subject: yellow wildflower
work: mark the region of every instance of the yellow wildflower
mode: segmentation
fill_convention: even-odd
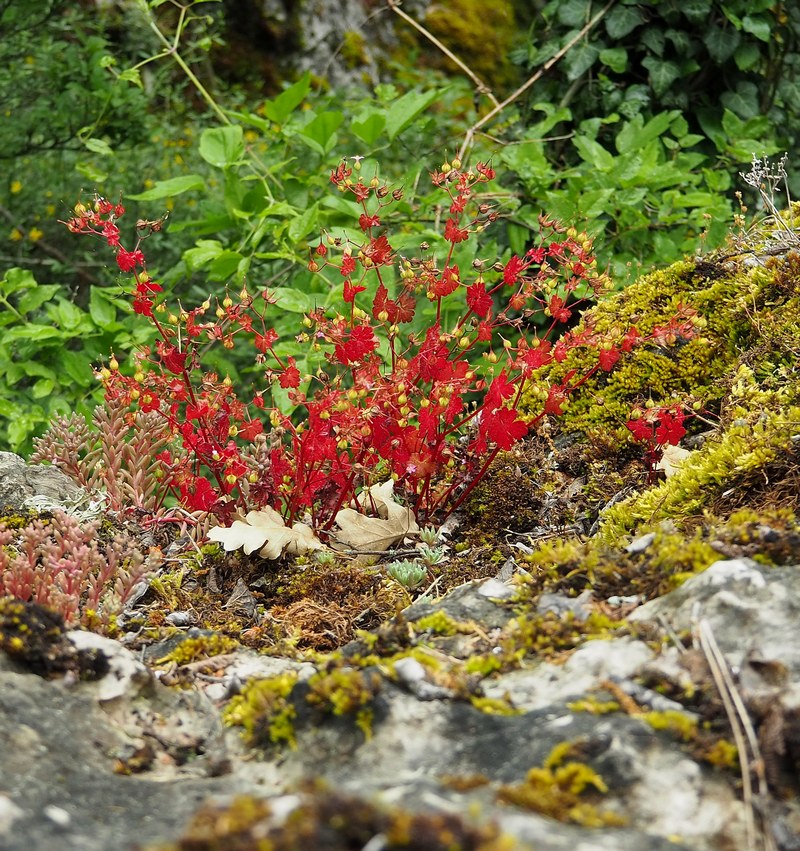
[[[43,231],[38,228],[34,227],[29,231],[28,238],[33,242],[40,240],[44,234]]]
[[[18,228],[13,228],[9,235],[9,239],[13,241],[19,241],[23,239],[24,235]]]
[[[23,189],[23,184],[18,180],[14,180],[10,186],[10,192],[13,194],[17,194]]]

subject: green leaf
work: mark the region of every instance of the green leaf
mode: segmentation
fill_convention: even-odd
[[[394,102],[389,109],[386,118],[386,131],[389,139],[393,140],[411,124],[417,116],[429,107],[433,102],[442,97],[444,90],[437,89],[423,93],[411,91]]]
[[[749,42],[739,45],[734,54],[734,60],[739,70],[744,71],[754,69],[759,63],[761,56],[761,52],[756,44]]]
[[[183,253],[182,258],[186,265],[189,272],[193,272],[212,261],[222,253],[223,247],[221,243],[217,240],[198,240],[195,247],[187,250]]]
[[[344,120],[344,113],[337,111],[323,111],[315,116],[312,120],[299,131],[298,136],[314,150],[325,157],[336,143],[335,133]]]
[[[679,67],[674,63],[670,61],[664,61],[651,56],[643,59],[642,64],[649,72],[650,83],[656,95],[660,96],[665,93],[673,82],[681,76]]]
[[[75,170],[93,183],[102,183],[106,181],[108,177],[108,172],[100,169],[93,164],[85,161],[80,161],[75,164]]]
[[[654,54],[659,57],[663,56],[665,45],[665,35],[662,30],[654,26],[650,26],[637,36],[645,46]]]
[[[373,112],[361,121],[355,121],[351,122],[350,127],[355,136],[364,142],[369,146],[373,146],[384,130],[386,125],[386,117],[383,113]]]
[[[224,168],[232,165],[238,161],[244,152],[243,129],[239,124],[217,128],[210,128],[203,131],[200,138],[199,151],[202,158],[211,165],[218,168]]]
[[[573,140],[574,145],[582,159],[598,170],[606,172],[612,170],[614,163],[614,159],[611,153],[596,141],[585,136],[575,136]]]
[[[122,81],[129,82],[137,86],[138,88],[143,89],[144,87],[141,79],[141,75],[138,69],[130,68],[120,73],[118,79]]]
[[[637,116],[625,125],[619,133],[616,140],[616,146],[620,154],[640,149],[663,134],[680,115],[679,111],[674,110],[660,113],[644,124],[641,116]]]
[[[51,395],[55,387],[55,381],[48,378],[41,378],[32,385],[31,394],[34,399],[40,399]]]
[[[771,38],[771,27],[770,23],[766,18],[760,17],[756,17],[746,14],[742,20],[742,27],[744,31],[753,35],[762,42],[769,42]]]
[[[631,32],[640,24],[644,22],[645,18],[641,10],[636,6],[617,6],[609,12],[605,19],[605,27],[608,34],[611,38],[616,39],[622,38]]]
[[[616,73],[622,73],[626,70],[628,61],[628,54],[625,48],[620,47],[607,49],[600,51],[599,56],[600,61],[609,68]]]
[[[37,285],[23,294],[18,301],[17,307],[20,313],[26,314],[31,312],[52,299],[56,293],[61,290],[61,286],[53,284],[54,285]]]
[[[6,271],[2,280],[0,280],[0,293],[7,296],[19,290],[35,289],[38,285],[33,275],[29,270],[16,267],[12,267]]]
[[[589,21],[591,10],[591,0],[563,0],[557,4],[557,15],[559,22],[567,26],[579,28]]]
[[[212,262],[209,268],[208,275],[209,280],[214,281],[224,281],[228,279],[237,272],[239,265],[244,258],[239,252],[231,250],[225,250],[218,255]]]
[[[746,120],[759,116],[760,109],[758,89],[755,84],[740,80],[735,91],[727,91],[722,94],[720,100],[723,105],[734,112],[740,117]]]
[[[99,287],[92,286],[90,291],[89,312],[92,319],[99,328],[105,329],[116,323],[116,308],[107,298]]]
[[[711,0],[683,0],[678,8],[689,21],[696,24],[705,24],[711,12]]]
[[[600,53],[599,49],[595,46],[587,42],[580,42],[577,46],[572,49],[566,56],[564,60],[567,79],[573,81],[582,76],[594,63],[597,59]]]
[[[189,174],[157,182],[153,187],[141,193],[128,195],[129,199],[140,201],[151,201],[174,197],[188,191],[203,189],[205,185],[201,176],[196,174]]]
[[[84,315],[82,310],[72,303],[63,298],[58,300],[55,307],[55,313],[61,327],[67,330],[73,330],[79,325]]]
[[[315,203],[303,213],[292,220],[288,223],[287,234],[290,240],[294,243],[298,243],[317,228],[318,215],[319,211],[319,204]]]
[[[711,26],[707,31],[703,37],[703,41],[707,48],[712,58],[719,64],[724,62],[733,55],[740,43],[741,39],[741,35],[739,31],[731,27],[727,27]]]
[[[65,350],[60,353],[59,358],[60,366],[69,378],[76,384],[81,387],[90,386],[93,380],[93,375],[91,367],[86,358],[83,354],[76,352]]]
[[[22,340],[38,342],[55,338],[62,338],[64,335],[63,331],[50,325],[46,325],[27,323],[25,325],[4,330],[3,335],[4,342],[8,342],[18,340]]]
[[[48,378],[55,380],[57,376],[53,370],[42,364],[35,361],[28,361],[21,364],[26,375],[30,377],[35,376]]]
[[[291,288],[277,288],[270,292],[277,298],[277,306],[282,309],[294,313],[306,313],[314,310],[317,304],[317,302],[313,296],[307,293]]]
[[[303,77],[275,98],[267,101],[263,104],[263,112],[270,120],[278,124],[284,124],[289,115],[300,105],[308,93],[311,85],[311,76],[309,71]]]
[[[93,138],[83,139],[83,144],[88,150],[101,156],[113,156],[114,152],[108,143],[101,139]]]

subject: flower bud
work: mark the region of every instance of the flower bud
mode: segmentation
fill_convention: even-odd
[[[320,267],[313,259],[308,264],[307,268],[310,272],[315,273],[319,271]]]
[[[112,371],[117,371],[119,368],[119,364],[116,358],[112,354],[112,356],[109,362],[109,369]]]
[[[451,164],[454,169],[460,169],[462,164],[460,158],[456,157],[454,157]]]

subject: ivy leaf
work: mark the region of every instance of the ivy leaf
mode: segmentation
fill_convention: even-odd
[[[599,56],[600,50],[595,46],[586,42],[582,42],[570,51],[565,58],[566,75],[569,81],[573,81],[577,79],[583,74],[592,66]]]
[[[703,41],[707,48],[712,58],[719,64],[723,63],[734,54],[741,40],[741,34],[735,29],[716,26],[712,26],[703,37]]]
[[[761,41],[765,42],[769,42],[771,38],[771,28],[768,20],[761,17],[754,17],[746,14],[742,20],[742,27],[744,31],[751,34]]]
[[[620,47],[607,49],[600,51],[599,58],[602,63],[616,73],[624,73],[627,67],[628,55],[625,49]]]
[[[650,82],[652,87],[656,95],[660,96],[665,93],[673,82],[681,76],[680,69],[674,62],[661,60],[653,56],[642,59],[642,65],[649,70]]]
[[[644,15],[637,6],[617,6],[610,11],[605,20],[605,27],[608,34],[611,38],[616,39],[622,38],[631,32],[640,24],[644,22]]]

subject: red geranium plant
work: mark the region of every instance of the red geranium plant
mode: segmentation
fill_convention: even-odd
[[[610,282],[597,268],[589,238],[541,215],[538,242],[522,256],[513,256],[505,264],[476,260],[467,269],[459,266],[459,245],[479,234],[499,216],[484,190],[495,175],[491,166],[480,162],[472,169],[449,163],[430,176],[447,200],[440,255],[424,246],[422,257],[405,257],[395,250],[386,224],[402,193],[376,178],[362,180],[357,163],[341,162],[330,176],[334,188],[358,202],[360,240],[326,233],[312,249],[308,268],[342,288],[341,310],[308,313],[298,343],[324,355],[326,367],[304,376],[294,357],[279,355],[279,337],[268,321],[275,299],[266,289],[255,297],[248,290],[188,309],[171,310],[161,299],[162,287],[149,276],[141,242],[161,223],[138,222],[138,237],[130,251],[121,246],[118,223],[124,208],[97,197],[91,205],[79,204],[66,224],[72,232],[100,236],[114,249],[119,270],[133,275],[133,309],[154,325],[158,338],[154,348],[137,352],[134,375],[122,374],[115,361],[101,371],[107,397],[138,411],[159,412],[175,437],[171,448],[161,453],[163,497],[172,492],[188,509],[214,512],[222,519],[235,508],[271,507],[289,524],[305,517],[318,532],[330,528],[340,508],[369,501],[369,487],[390,477],[420,520],[444,514],[460,504],[500,450],[511,448],[543,416],[561,414],[569,395],[597,370],[609,371],[641,338],[634,328],[613,338],[598,335],[589,324],[551,339],[584,300],[596,300]],[[210,341],[228,348],[251,345],[265,382],[245,399],[238,398],[230,380],[202,370],[201,351]],[[550,362],[562,362],[576,346],[596,350],[593,366],[551,384],[539,377]],[[526,383],[535,377],[542,403],[540,412],[523,416],[518,409]],[[287,390],[293,411],[281,410],[273,401],[271,387]],[[431,321],[421,329],[413,323],[421,303],[432,303]],[[546,317],[544,325],[533,323],[536,314]]]

